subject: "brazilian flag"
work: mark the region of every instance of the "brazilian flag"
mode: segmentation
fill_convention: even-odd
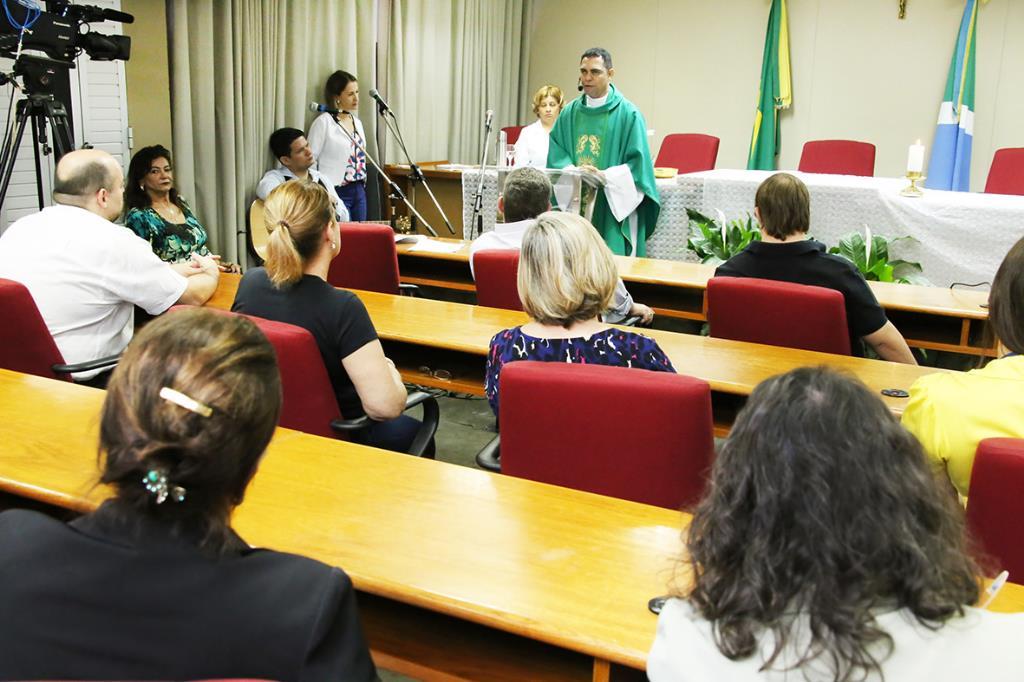
[[[788,29],[788,18],[785,0],[771,0],[771,4],[764,49],[760,87],[747,168],[761,170],[774,170],[780,143],[778,110],[790,106],[792,99]]]

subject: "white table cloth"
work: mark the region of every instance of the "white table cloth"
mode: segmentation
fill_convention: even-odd
[[[925,277],[935,286],[948,286],[954,282],[971,283],[990,282],[1007,250],[1024,235],[1024,197],[1018,196],[926,190],[922,198],[906,198],[899,193],[907,184],[906,179],[795,173],[807,184],[811,198],[811,236],[834,247],[844,235],[870,227],[872,233],[892,238],[911,235],[917,242],[897,242],[889,256],[922,263]],[[717,220],[717,208],[730,220],[752,213],[756,187],[772,172],[723,169],[691,174],[657,182],[662,209],[655,232],[648,241],[648,257],[696,261],[696,257],[685,248],[688,231],[686,208],[694,208]],[[484,200],[484,230],[492,230],[497,202],[497,172],[487,171]],[[472,238],[469,225],[478,172],[466,171],[463,175],[464,237]]]

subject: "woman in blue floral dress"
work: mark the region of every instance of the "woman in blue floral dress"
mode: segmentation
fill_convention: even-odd
[[[592,225],[581,216],[559,212],[548,212],[539,216],[536,223],[528,229],[523,239],[518,276],[519,295],[531,320],[522,326],[504,330],[495,335],[490,342],[485,380],[485,393],[494,412],[498,414],[500,372],[505,363],[522,360],[620,366],[653,371],[676,372],[670,360],[653,338],[613,327],[600,321],[600,312],[608,308],[618,279],[618,271],[611,253]]]
[[[125,225],[140,237],[149,241],[155,254],[163,260],[170,263],[188,261],[193,253],[206,256],[211,255],[207,245],[207,233],[188,205],[179,195],[174,186],[170,152],[160,144],[140,149],[131,159],[125,193]],[[221,271],[238,272],[238,266],[222,262]]]

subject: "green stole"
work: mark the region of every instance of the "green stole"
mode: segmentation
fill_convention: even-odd
[[[592,108],[584,106],[585,95],[571,102],[560,114],[551,132],[547,168],[561,168],[571,165],[592,165],[601,170],[624,163],[628,166],[636,186],[645,196],[637,210],[638,230],[635,256],[646,256],[646,240],[653,233],[660,210],[660,200],[654,178],[652,161],[646,135],[646,125],[641,113],[611,85],[605,105]],[[612,251],[620,255],[628,252],[630,234],[628,221],[617,221],[608,206],[604,191],[599,191],[593,199],[587,191],[583,195],[583,205],[592,199],[595,203],[592,221]]]

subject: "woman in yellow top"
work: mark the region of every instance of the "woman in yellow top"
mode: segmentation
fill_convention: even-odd
[[[967,496],[976,448],[981,439],[997,437],[1024,438],[1024,306],[1024,239],[1020,239],[1010,250],[997,271],[989,298],[989,323],[997,339],[999,357],[983,368],[964,373],[927,375],[917,380],[911,389],[910,401],[902,417],[902,424],[918,437],[937,469],[945,472],[961,496]]]

